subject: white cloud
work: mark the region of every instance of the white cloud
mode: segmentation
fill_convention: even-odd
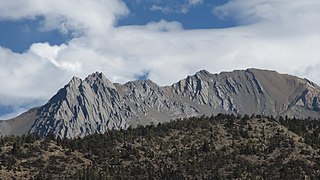
[[[291,0],[290,2],[286,0],[257,0],[253,1],[247,0],[232,0],[227,3],[221,6],[219,6],[213,9],[214,14],[222,18],[228,18],[236,20],[240,24],[251,24],[260,22],[269,23],[276,23],[280,25],[294,25],[298,27],[299,24],[308,24],[313,26],[315,24],[309,24],[317,20],[318,20],[320,12],[319,11],[320,5],[319,1],[315,0],[303,0],[305,1],[297,0]]]
[[[190,8],[195,7],[202,4],[204,1],[202,0],[188,0],[186,3],[181,6],[181,12],[185,14],[185,13],[189,12]]]
[[[204,3],[204,0],[182,0],[182,3],[181,0],[179,1],[154,1],[151,7],[150,8],[151,11],[161,11],[161,12],[166,14],[171,13],[180,13],[184,14],[188,13],[191,8],[195,7]],[[139,3],[141,3],[140,1]]]
[[[168,6],[162,6],[153,4],[150,9],[152,11],[161,11],[163,13],[168,14],[166,13],[171,13],[172,11],[172,9]]]
[[[0,1],[0,19],[31,19],[40,16],[44,17],[42,30],[58,29],[62,32],[76,32],[77,36],[67,43],[57,46],[52,46],[47,43],[37,43],[32,45],[29,50],[21,54],[15,53],[5,48],[0,48],[0,105],[7,105],[18,107],[22,104],[29,103],[38,105],[44,102],[50,97],[74,75],[83,78],[94,71],[102,71],[110,80],[122,83],[133,79],[139,74],[148,73],[150,79],[162,85],[168,85],[201,69],[206,69],[212,72],[219,72],[224,70],[243,69],[251,67],[274,69],[278,71],[303,76],[320,83],[318,68],[320,63],[320,53],[317,49],[320,45],[320,23],[320,16],[318,12],[320,8],[320,2],[313,0],[298,1],[272,0],[266,1],[234,0],[212,10],[222,18],[232,18],[242,26],[224,29],[184,30],[179,22],[168,22],[164,20],[157,22],[151,22],[143,26],[133,26],[113,27],[119,17],[129,12],[122,2],[115,0],[94,0],[90,1],[82,0],[44,0],[40,2],[33,0],[17,1]],[[203,1],[188,1],[195,4]]]
[[[105,33],[117,20],[117,18],[125,15],[129,12],[125,5],[122,1],[118,0],[66,0],[26,0],[22,1],[18,0],[14,0],[6,1],[2,0],[0,3],[0,19],[8,20],[31,19],[35,19],[40,16],[44,18],[41,29],[45,31],[56,29],[63,33],[67,33],[71,31],[75,34],[84,32],[89,33]]]

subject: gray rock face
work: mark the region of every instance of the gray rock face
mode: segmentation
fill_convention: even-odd
[[[29,111],[12,120],[0,122],[0,135],[33,133],[41,136],[53,133],[56,137],[67,138],[83,137],[95,133],[103,133],[110,129],[125,129],[130,126],[145,125],[152,123],[166,122],[172,119],[222,113],[245,114],[259,114],[277,116],[284,116],[304,118],[309,117],[320,118],[320,88],[308,80],[271,71],[252,69],[248,69],[244,71],[223,72],[219,74],[212,74],[203,70],[172,85],[162,87],[149,80],[139,80],[129,82],[123,85],[110,82],[102,73],[95,73],[82,80],[75,77],[43,106]]]

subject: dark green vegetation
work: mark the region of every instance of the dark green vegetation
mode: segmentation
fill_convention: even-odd
[[[118,131],[110,131],[105,134],[99,134],[88,136],[83,139],[63,140],[50,137],[42,138],[36,138],[31,136],[13,137],[5,137],[0,140],[0,175],[5,178],[28,179],[167,179],[295,179],[320,179],[320,121],[308,119],[304,120],[281,118],[277,120],[270,117],[253,116],[236,117],[232,115],[220,115],[213,117],[206,117],[178,120],[156,126],[152,125],[138,128]]]

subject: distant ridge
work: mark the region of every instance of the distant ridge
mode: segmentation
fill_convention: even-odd
[[[230,72],[223,72],[219,74],[212,74],[206,70],[202,70],[170,86],[159,86],[150,80],[142,80],[132,81],[122,84],[113,83],[101,73],[97,72],[90,75],[83,80],[74,76],[70,82],[57,92],[45,105],[33,109],[13,119],[0,122],[0,134],[5,135],[13,134],[18,135],[32,133],[42,136],[53,134],[57,137],[66,138],[82,137],[95,133],[103,133],[110,129],[125,129],[131,126],[144,125],[152,123],[166,122],[172,119],[221,113],[238,114],[261,114],[269,116],[285,116],[301,118],[320,118],[320,87],[308,80],[285,74],[281,74],[274,71],[255,69],[237,70]]]

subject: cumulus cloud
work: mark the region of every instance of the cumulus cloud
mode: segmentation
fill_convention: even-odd
[[[156,22],[151,22],[142,26],[115,26],[118,19],[130,12],[123,2],[116,0],[68,0],[44,0],[40,2],[33,0],[13,1],[0,1],[0,19],[7,20],[35,19],[43,16],[43,22],[39,28],[45,31],[57,29],[64,33],[74,33],[73,39],[61,45],[53,46],[47,43],[36,43],[30,46],[29,50],[21,54],[15,53],[8,49],[0,47],[0,84],[0,106],[15,106],[18,113],[22,104],[39,105],[46,101],[73,76],[78,76],[82,78],[95,71],[101,71],[112,81],[123,83],[136,77],[146,75],[160,85],[168,85],[201,69],[206,69],[214,73],[222,71],[252,67],[272,69],[282,72],[306,77],[320,84],[319,72],[317,70],[320,65],[320,52],[317,50],[320,44],[319,24],[320,18],[319,12],[320,2],[313,0],[293,0],[289,2],[284,0],[233,0],[212,10],[213,14],[225,19],[230,18],[238,22],[239,26],[225,29],[185,30],[179,22],[170,22],[163,20]],[[192,5],[197,5],[203,1],[187,1]]]
[[[43,17],[42,26],[39,28],[45,31],[57,29],[64,34],[69,32],[78,33],[99,33],[107,31],[109,27],[115,24],[118,18],[125,15],[129,12],[127,8],[123,2],[119,0],[89,0],[67,0],[69,1],[61,0],[26,0],[22,1],[18,0],[11,0],[9,1],[0,1],[0,19],[5,20],[35,19],[39,17]]]
[[[302,1],[298,0],[293,0],[289,2],[285,0],[257,0],[253,1],[245,0],[232,0],[227,3],[221,6],[215,7],[212,12],[217,16],[223,19],[231,19],[235,20],[238,24],[243,25],[251,24],[264,23],[270,25],[273,23],[282,27],[280,28],[292,28],[294,27],[300,30],[304,28],[309,31],[316,27],[314,23],[319,20],[320,12],[318,11],[320,7],[320,3],[315,0],[306,0]]]

